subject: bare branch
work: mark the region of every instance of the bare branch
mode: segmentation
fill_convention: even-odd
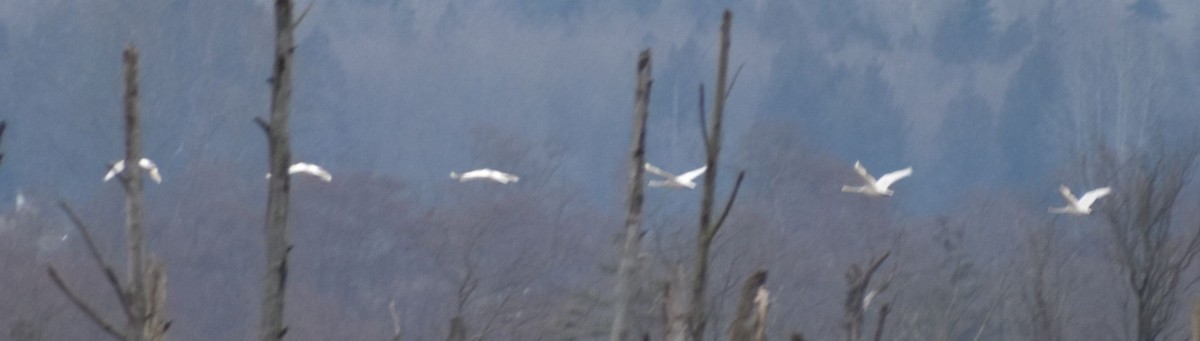
[[[48,266],[47,270],[50,277],[54,283],[68,298],[73,304],[77,307],[91,320],[107,334],[119,340],[126,340],[125,336],[112,324],[104,320],[97,311],[89,306],[76,294],[68,288],[53,266]]]
[[[742,69],[745,65],[745,63],[743,63],[739,65],[739,66],[736,70],[725,93],[725,97],[728,98],[733,89],[734,86],[738,77],[739,76]]]
[[[700,131],[702,135],[702,141],[704,144],[706,155],[711,148],[710,144],[710,138],[708,132],[707,117],[706,119],[707,113],[705,109],[705,94],[704,85],[702,82],[699,87],[699,97],[698,114],[700,126]]]
[[[6,120],[0,120],[0,140],[2,140],[3,135],[6,128],[7,124]],[[2,161],[4,156],[4,152],[0,152],[0,161]]]
[[[881,307],[878,318],[873,340],[876,341],[882,341],[883,332],[886,323],[886,319],[891,311],[891,303],[884,303]]]
[[[856,341],[861,340],[863,328],[865,304],[867,289],[874,274],[882,264],[890,255],[890,251],[886,251],[869,262],[864,272],[858,264],[852,264],[846,274],[845,277],[849,286],[844,304],[845,314],[843,325],[846,331],[847,340],[852,341]]]
[[[270,128],[269,124],[262,118],[260,117],[256,117],[255,116],[254,121],[260,128],[263,132],[269,136],[270,134]]]
[[[107,281],[114,291],[127,317],[131,318],[134,316],[130,306],[130,301],[129,294],[121,285],[113,267],[105,260],[99,251],[97,246],[86,226],[78,216],[66,202],[59,202],[59,206],[67,215],[82,237],[93,259],[101,269]]]
[[[296,27],[298,27],[303,20],[309,12],[313,5],[316,1],[315,0],[311,0],[309,3],[301,13],[295,20],[292,25],[293,29]]]
[[[715,236],[723,225],[735,202],[745,175],[745,170],[739,172],[737,179],[736,179],[734,187],[728,199],[720,216],[712,230],[712,234]]]

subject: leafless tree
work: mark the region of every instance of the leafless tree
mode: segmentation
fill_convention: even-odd
[[[293,56],[295,48],[293,34],[294,29],[303,19],[311,5],[293,20],[293,2],[289,0],[274,0],[276,37],[273,59],[273,72],[270,79],[271,91],[271,111],[269,123],[258,117],[256,121],[268,137],[270,172],[266,221],[264,229],[266,248],[266,274],[264,279],[259,339],[263,341],[281,340],[287,331],[283,319],[285,291],[288,267],[287,258],[292,246],[288,240],[288,218],[290,178],[287,173],[291,162],[290,132],[288,127],[292,89],[292,78]]]
[[[649,48],[640,53],[637,65],[637,85],[635,95],[633,136],[630,159],[628,167],[629,176],[628,189],[628,212],[623,233],[624,241],[620,252],[615,292],[614,317],[610,337],[611,341],[625,341],[629,336],[628,325],[630,304],[634,295],[635,279],[633,275],[639,253],[642,224],[642,209],[644,198],[644,189],[643,185],[645,156],[645,128],[648,115],[649,98],[652,84],[651,67],[651,54]]]
[[[138,83],[138,51],[131,45],[124,50],[123,55],[125,85],[124,102],[125,139],[126,154],[124,161],[127,166],[118,177],[125,190],[126,224],[129,252],[126,285],[121,284],[112,267],[101,255],[82,221],[65,203],[61,205],[83,237],[92,257],[100,267],[115,292],[126,316],[127,323],[123,331],[104,319],[97,310],[87,305],[78,295],[68,288],[53,266],[48,267],[48,272],[53,282],[84,313],[111,336],[122,340],[153,341],[163,340],[171,322],[164,319],[165,307],[165,272],[159,262],[151,261],[149,267],[145,262],[147,257],[144,246],[143,204],[143,190],[142,168],[136,166],[142,158],[140,122],[138,103],[139,90]]]
[[[729,93],[727,89],[727,77],[732,13],[727,8],[724,12],[720,32],[720,50],[718,59],[717,83],[714,98],[714,106],[710,126],[705,118],[706,114],[702,107],[700,111],[703,138],[704,136],[707,169],[704,175],[704,186],[700,212],[700,221],[697,238],[697,250],[695,256],[695,266],[691,283],[691,297],[689,327],[691,339],[695,341],[702,341],[705,328],[709,318],[706,300],[710,253],[713,241],[717,235],[735,201],[745,173],[741,171],[723,210],[714,222],[713,210],[715,201],[715,189],[721,143],[721,136],[725,102]]]
[[[1121,269],[1132,297],[1136,341],[1151,341],[1161,339],[1179,306],[1178,297],[1182,276],[1200,251],[1200,231],[1192,226],[1181,226],[1174,221],[1175,204],[1190,177],[1197,154],[1196,150],[1190,147],[1169,147],[1160,132],[1146,143],[1139,145],[1137,153],[1123,154],[1099,137],[1095,139],[1097,147],[1094,152],[1084,158],[1083,169],[1092,184],[1112,186],[1113,194],[1104,198],[1100,205],[1101,215],[1108,224],[1111,235],[1114,260]]]
[[[863,325],[865,312],[871,300],[888,286],[891,280],[885,280],[877,288],[869,289],[872,278],[883,262],[887,260],[892,252],[888,251],[876,257],[866,264],[865,270],[858,264],[852,264],[846,275],[848,287],[846,300],[844,304],[846,313],[843,327],[846,331],[846,340],[851,341],[858,341],[862,340]],[[881,324],[876,328],[883,328]]]

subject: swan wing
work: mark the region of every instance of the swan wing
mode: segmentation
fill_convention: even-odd
[[[465,172],[460,175],[460,179],[465,179],[469,180],[489,177],[490,173],[488,169],[481,169],[475,170]]]
[[[1078,201],[1078,205],[1082,207],[1089,207],[1097,200],[1111,193],[1111,187],[1103,187],[1101,188],[1095,189],[1085,193],[1080,197]]]
[[[490,170],[490,177],[494,180],[498,182],[504,183],[513,182],[519,182],[519,177],[515,175],[499,171],[494,170]]]
[[[701,175],[707,170],[707,166],[702,166],[702,167],[692,170],[682,174],[677,177],[678,181],[683,182],[692,182],[696,178]]]
[[[324,181],[329,182],[332,180],[332,176],[328,171],[317,165],[303,162],[292,164],[288,169],[288,174],[304,173],[317,177]]]
[[[879,187],[883,188],[887,188],[892,184],[899,180],[907,177],[912,174],[912,166],[904,169],[892,172],[884,175],[880,177],[876,183]]]
[[[147,158],[141,158],[138,163],[139,166],[147,171],[150,178],[157,183],[161,183],[162,180],[161,175],[157,166],[153,161]]]
[[[669,178],[675,178],[676,176],[661,169],[647,162],[644,164],[644,168],[646,171],[659,176]]]
[[[861,165],[861,162],[855,161],[854,168],[858,175],[862,178],[869,184],[876,184],[876,179],[871,175],[870,175],[865,167]]]
[[[310,169],[312,165],[307,163],[299,162],[289,166],[288,171],[289,174],[293,174],[299,172],[306,172]]]
[[[151,179],[156,183],[160,183],[162,182],[162,178],[158,168],[154,167],[156,168],[151,168],[147,171]]]
[[[106,174],[103,179],[103,181],[109,181],[118,174],[122,172],[124,167],[124,160],[119,160],[112,164],[109,171]]]
[[[1077,198],[1073,195],[1068,187],[1064,185],[1060,185],[1060,193],[1068,204],[1068,207],[1074,207],[1079,206],[1079,202]]]

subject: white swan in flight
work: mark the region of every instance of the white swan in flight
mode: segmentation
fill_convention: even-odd
[[[151,179],[157,183],[161,183],[162,179],[157,166],[154,162],[146,158],[142,158],[138,163],[140,167],[147,170]],[[103,179],[103,181],[108,181],[118,174],[125,170],[124,160],[117,160],[112,166]]]
[[[331,174],[320,166],[313,164],[303,162],[299,162],[292,165],[288,168],[288,174],[304,173],[315,176],[326,182],[331,182],[332,178]],[[270,179],[270,173],[266,173],[266,178]]]
[[[694,180],[706,171],[707,166],[700,167],[677,176],[662,170],[646,162],[644,165],[645,170],[651,173],[666,178],[663,180],[649,180],[648,187],[682,188],[693,189],[696,187]]]
[[[894,192],[888,189],[892,184],[899,180],[912,175],[912,167],[907,168],[885,174],[878,179],[869,174],[859,161],[855,162],[854,167],[859,176],[863,178],[866,183],[864,186],[842,186],[842,192],[860,193],[871,197],[888,196],[892,196]]]
[[[515,175],[506,173],[499,171],[486,168],[482,169],[474,170],[460,174],[452,171],[449,176],[453,179],[457,179],[459,182],[463,182],[475,180],[487,180],[503,184],[514,183],[519,182],[519,177]]]
[[[1112,188],[1108,187],[1098,188],[1087,192],[1077,199],[1071,192],[1069,188],[1064,185],[1060,185],[1060,193],[1067,202],[1067,206],[1049,209],[1049,213],[1077,215],[1087,215],[1091,213],[1091,205],[1098,199],[1110,194]]]

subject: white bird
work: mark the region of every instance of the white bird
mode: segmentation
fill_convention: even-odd
[[[865,180],[866,184],[862,186],[855,187],[851,186],[842,186],[842,192],[860,193],[872,197],[887,196],[891,196],[895,193],[887,188],[899,180],[912,175],[912,167],[906,168],[883,175],[878,180],[868,173],[866,169],[862,166],[860,162],[856,161],[854,167],[857,173]]]
[[[519,177],[515,175],[506,173],[499,171],[486,168],[482,169],[474,170],[460,174],[455,172],[450,173],[450,178],[459,180],[459,182],[464,182],[474,180],[487,180],[503,184],[514,183],[519,182]]]
[[[1085,193],[1078,199],[1073,195],[1068,187],[1064,185],[1060,185],[1060,193],[1067,202],[1067,206],[1049,209],[1049,213],[1077,215],[1086,215],[1091,213],[1091,205],[1098,199],[1107,195],[1111,192],[1111,187],[1106,187],[1098,188]]]
[[[288,174],[304,173],[315,176],[326,182],[331,182],[332,178],[331,174],[328,171],[317,165],[303,162],[299,162],[292,165],[288,168]],[[270,173],[266,173],[266,178],[270,178]]]
[[[154,162],[146,158],[139,159],[138,165],[142,168],[147,170],[151,179],[157,183],[161,183],[162,179],[157,166]],[[108,181],[118,174],[125,170],[124,160],[117,160],[112,166],[103,179],[103,181]]]
[[[673,174],[664,171],[654,166],[647,162],[644,165],[645,170],[651,173],[666,178],[663,180],[651,180],[647,183],[649,187],[660,187],[682,189],[682,188],[693,189],[696,187],[694,180],[706,171],[707,166],[700,167],[677,176]]]

